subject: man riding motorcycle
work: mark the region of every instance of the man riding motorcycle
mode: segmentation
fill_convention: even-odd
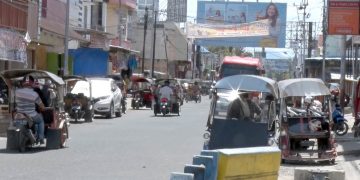
[[[40,144],[44,144],[44,123],[43,116],[39,113],[36,110],[36,106],[37,104],[41,112],[42,111],[43,111],[45,107],[37,92],[33,91],[34,79],[32,76],[25,76],[23,79],[22,83],[23,87],[15,90],[15,96],[16,110],[18,113],[22,113],[30,117],[37,125],[36,131],[37,135],[37,140]]]
[[[169,81],[165,81],[164,86],[160,88],[159,92],[160,98],[160,99],[165,98],[167,98],[170,105],[171,103],[171,106],[173,102],[171,101],[171,97],[174,93],[172,88],[169,87],[170,83]]]

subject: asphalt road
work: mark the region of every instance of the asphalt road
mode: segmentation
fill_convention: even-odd
[[[209,100],[205,97],[203,97],[204,102],[199,103],[191,102],[187,103],[182,106],[182,112],[180,118],[176,115],[164,117],[160,116],[154,117],[153,111],[148,109],[136,110],[129,110],[123,117],[111,119],[98,118],[92,123],[83,123],[71,124],[69,131],[71,138],[68,142],[67,148],[55,150],[47,150],[43,148],[38,148],[23,154],[5,151],[6,143],[4,138],[0,139],[0,179],[15,179],[28,180],[57,179],[78,180],[82,179],[93,180],[105,180],[109,179],[130,180],[168,180],[172,171],[183,172],[184,164],[191,164],[193,155],[199,154],[202,148],[203,142],[202,136],[204,132],[209,106]]]
[[[6,138],[0,138],[0,180],[40,180],[44,179],[93,180],[168,180],[171,172],[183,172],[184,164],[191,164],[193,155],[199,154],[202,148],[204,131],[209,108],[209,100],[203,96],[203,102],[197,105],[193,102],[185,103],[180,117],[176,115],[164,117],[160,116],[155,117],[150,109],[134,110],[129,110],[123,117],[111,119],[98,118],[92,123],[85,123],[71,124],[69,131],[71,138],[68,142],[67,148],[55,150],[47,150],[43,148],[38,148],[23,154],[6,151]],[[294,171],[296,167],[308,168],[345,170],[347,179],[351,180],[360,178],[360,156],[339,156],[336,161],[336,165],[316,164],[282,164],[279,173],[279,180],[290,180],[294,178]]]

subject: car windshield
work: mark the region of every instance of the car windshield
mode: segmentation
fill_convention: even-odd
[[[72,90],[71,91],[72,94],[77,94],[82,93],[85,95],[83,96],[90,97],[90,90],[89,83],[85,81],[77,81],[74,86]]]
[[[221,68],[221,77],[225,77],[234,75],[243,74],[249,74],[258,75],[259,73],[259,72],[256,67],[251,67],[242,65],[230,64],[223,64]]]
[[[104,80],[93,80],[91,81],[92,85],[92,94],[94,98],[102,97],[103,96],[107,96],[111,94],[111,85],[110,81]]]

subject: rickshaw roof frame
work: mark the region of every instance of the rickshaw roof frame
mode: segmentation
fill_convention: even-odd
[[[279,92],[280,98],[290,97],[295,96],[299,97],[310,96],[314,97],[315,96],[321,96],[330,95],[330,91],[329,89],[321,79],[313,78],[299,78],[295,79],[291,79],[283,80],[278,82]]]
[[[56,85],[64,85],[65,83],[62,78],[50,72],[41,70],[25,69],[16,69],[12,70],[6,70],[1,72],[0,75],[5,79],[13,79],[23,77],[27,75],[31,75],[32,76],[36,79],[48,78],[52,80]]]
[[[262,92],[271,93],[276,98],[278,98],[278,90],[277,83],[275,80],[265,77],[253,75],[232,75],[234,76],[229,76],[222,79],[217,82],[214,89],[233,90],[237,91],[258,92]]]
[[[85,77],[76,75],[65,75],[67,76],[63,76],[63,80],[65,81],[78,80],[88,81],[89,80]]]

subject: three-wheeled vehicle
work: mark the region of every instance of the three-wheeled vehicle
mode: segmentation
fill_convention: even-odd
[[[205,140],[204,149],[238,148],[277,145],[273,138],[277,136],[275,128],[274,129],[276,118],[276,100],[278,97],[277,85],[274,80],[264,77],[252,75],[236,75],[226,77],[217,82],[212,92],[213,93],[210,108],[207,125],[208,129],[204,136]]]
[[[64,81],[59,77],[50,72],[37,70],[22,69],[20,70],[9,70],[1,72],[1,76],[4,80],[9,88],[10,101],[9,102],[10,110],[12,113],[12,120],[10,121],[10,125],[7,131],[7,149],[12,150],[18,150],[22,152],[28,148],[36,145],[35,138],[34,140],[35,134],[33,120],[25,114],[18,113],[16,112],[15,95],[15,90],[19,88],[19,85],[24,76],[30,75],[40,82],[50,81],[55,86],[51,87],[56,91],[56,98],[54,102],[54,107],[46,107],[44,111],[41,112],[43,116],[45,124],[45,128],[46,148],[52,149],[65,147],[65,143],[69,136],[68,131],[68,117],[64,109],[64,104],[63,100],[64,92]]]
[[[156,86],[160,87],[161,88],[165,83],[165,81],[168,81],[170,83],[170,87],[172,88],[174,93],[171,99],[164,98],[160,98],[159,95],[159,94],[154,95],[156,96],[155,100],[154,109],[154,115],[157,116],[157,114],[163,114],[163,116],[164,116],[171,113],[172,114],[177,114],[178,116],[180,115],[181,107],[181,103],[180,92],[175,88],[181,88],[180,82],[176,79],[157,79],[155,82]],[[157,93],[159,90],[160,89],[157,89]]]
[[[138,109],[141,107],[152,108],[153,95],[151,89],[152,80],[144,77],[134,76],[131,79],[133,87],[135,87],[135,89],[132,89],[131,92],[133,94],[133,98],[131,102],[131,107],[134,109]]]
[[[94,111],[93,100],[91,90],[91,84],[89,80],[87,78],[79,76],[75,76],[71,75],[72,76],[64,76],[63,79],[65,82],[66,96],[64,97],[65,107],[64,105],[65,112],[66,112],[71,116],[69,117],[75,120],[76,123],[80,119],[84,118],[85,122],[92,122],[94,117]]]
[[[300,78],[298,79],[290,79],[278,81],[280,101],[280,108],[279,117],[281,118],[280,127],[280,135],[279,144],[282,154],[282,160],[299,161],[328,161],[333,164],[337,155],[334,132],[330,131],[333,124],[331,115],[332,116],[331,94],[328,88],[322,80],[313,78]]]

